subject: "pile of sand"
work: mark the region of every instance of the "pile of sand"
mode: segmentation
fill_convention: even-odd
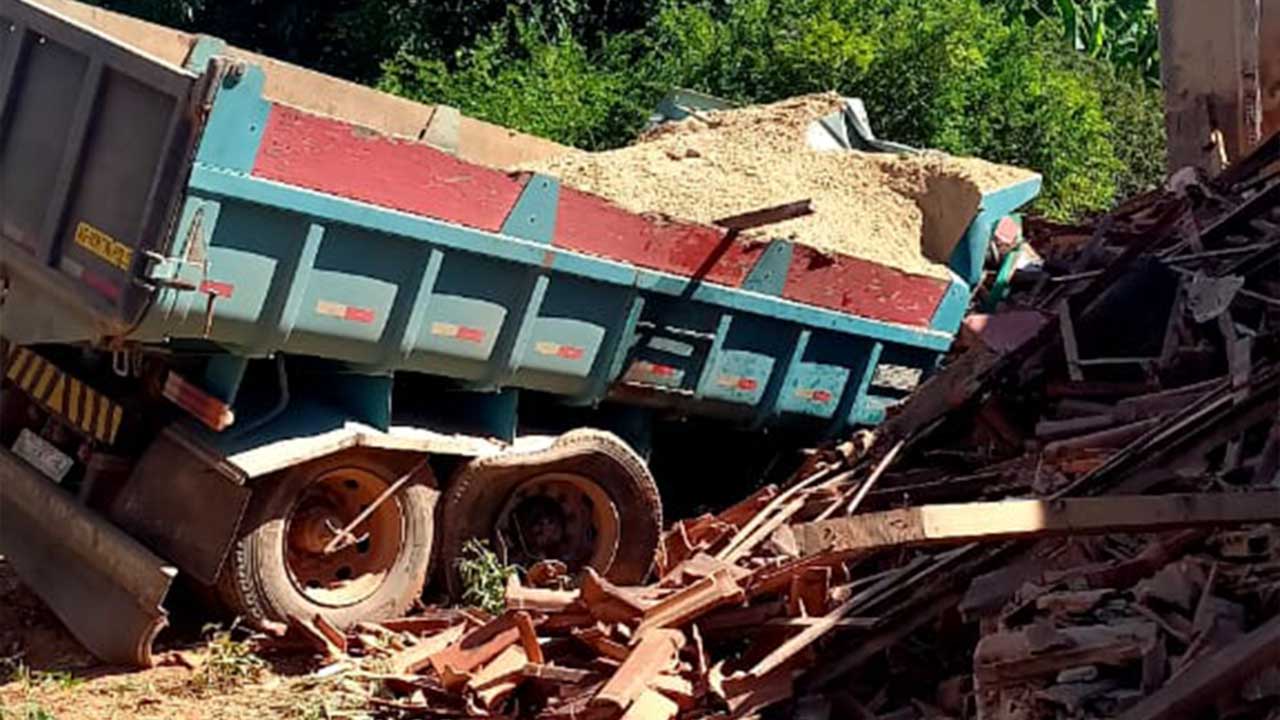
[[[606,197],[635,212],[660,212],[673,217],[703,222],[808,198],[815,213],[754,231],[764,237],[788,237],[816,249],[862,258],[918,274],[946,278],[943,263],[977,209],[980,191],[1001,187],[1032,175],[1026,170],[932,152],[902,156],[843,151],[817,151],[806,145],[805,131],[812,122],[841,108],[840,96],[830,93],[797,97],[772,104],[715,112],[660,126],[629,147],[598,153],[571,153],[523,167],[557,176],[567,185]]]

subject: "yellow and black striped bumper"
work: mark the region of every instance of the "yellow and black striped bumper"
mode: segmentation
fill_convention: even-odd
[[[10,345],[6,361],[5,377],[48,411],[58,416],[74,428],[98,441],[109,445],[115,442],[123,417],[123,409],[105,395],[61,370],[29,348]]]

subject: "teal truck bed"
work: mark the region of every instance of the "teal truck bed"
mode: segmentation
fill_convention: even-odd
[[[16,301],[40,306],[38,317],[9,326],[16,342],[97,340],[109,336],[176,347],[196,342],[248,359],[281,352],[340,360],[374,377],[404,370],[447,377],[476,389],[522,388],[561,395],[567,403],[591,404],[613,397],[695,413],[730,413],[767,423],[798,415],[840,425],[875,423],[895,393],[874,383],[880,365],[927,371],[948,346],[966,307],[994,222],[1036,194],[1037,179],[987,195],[970,237],[957,245],[952,281],[917,276],[850,257],[823,257],[799,244],[750,242],[723,228],[636,215],[544,176],[513,174],[463,160],[428,143],[414,142],[264,98],[264,68],[218,57],[218,42],[194,41],[182,67],[160,62],[85,31],[74,46],[34,40],[50,17],[19,2],[27,31],[5,36],[10,89],[5,107],[4,230],[14,267]],[[25,62],[17,73],[13,59],[25,47]]]
[[[234,575],[225,600],[259,625],[278,622],[285,610],[329,613],[341,625],[379,608],[401,610],[427,572],[432,544],[410,542],[425,512],[397,478],[442,491],[443,554],[450,559],[468,536],[500,541],[525,510],[560,523],[559,539],[526,558],[561,557],[633,580],[646,573],[662,518],[649,473],[628,444],[609,434],[571,434],[531,450],[517,439],[531,427],[548,428],[561,410],[644,445],[645,427],[662,417],[699,417],[748,430],[780,426],[814,439],[878,421],[947,351],[970,301],[994,227],[1038,192],[1038,176],[988,193],[949,257],[950,279],[924,277],[783,240],[761,242],[738,232],[751,218],[709,225],[631,212],[546,176],[501,169],[565,149],[462,116],[449,108],[418,105],[242,51],[213,38],[169,30],[64,0],[0,0],[0,281],[4,282],[5,418],[0,512],[10,512],[0,549],[95,651],[118,660],[146,662],[150,636],[164,619],[157,608],[175,568],[208,585]],[[244,551],[278,522],[313,572],[282,590],[262,553]],[[356,537],[344,525],[370,504],[374,550],[355,542],[336,554],[316,537]],[[98,596],[122,619],[117,628],[83,628],[84,596]],[[823,121],[835,142],[855,131],[859,119],[850,111]],[[72,531],[50,534],[40,517],[57,515]],[[89,569],[73,576],[47,572],[80,559]],[[344,486],[364,500],[315,499]],[[594,510],[587,528],[566,497]],[[49,478],[79,493],[51,492]]]

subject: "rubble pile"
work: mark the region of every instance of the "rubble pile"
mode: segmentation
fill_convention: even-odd
[[[393,717],[504,717],[636,719],[781,717],[877,720],[1240,719],[1280,719],[1280,200],[1280,137],[1213,182],[1180,172],[1164,190],[1135,199],[1088,226],[1027,223],[1034,261],[980,299],[997,310],[968,318],[958,354],[875,430],[810,454],[788,484],[762,488],[729,509],[677,522],[664,536],[652,584],[619,588],[589,570],[574,577],[556,563],[541,563],[508,583],[505,613],[439,609],[405,621],[359,626],[346,636],[301,618],[294,627],[333,661],[361,654],[383,669],[369,707]]]

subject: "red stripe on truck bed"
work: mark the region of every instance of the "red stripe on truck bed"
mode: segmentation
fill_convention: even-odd
[[[703,280],[736,287],[741,283],[758,257],[762,246],[740,240],[732,241],[717,258],[725,231],[713,227],[682,222],[653,215],[646,216],[627,211],[603,198],[571,188],[561,186],[554,245],[566,249],[634,264],[638,266],[688,277],[697,274],[712,258],[716,258]]]
[[[687,277],[706,272],[703,280],[738,288],[761,255],[765,244],[753,239],[735,239],[722,248],[725,232],[719,228],[629,212],[598,196],[561,186],[555,246]],[[797,244],[782,295],[788,299],[874,320],[928,327],[949,283],[940,279],[913,275],[868,261],[845,256],[829,256]]]
[[[908,274],[876,263],[846,256],[825,255],[809,248],[796,245],[782,296],[794,301],[832,309],[840,312],[888,322],[928,327],[949,283],[940,279]]]
[[[392,138],[337,120],[311,115],[283,105],[272,105],[253,171],[254,176],[488,231],[498,231],[523,188],[522,182],[502,172],[461,160],[425,144]]]
[[[339,120],[312,115],[281,105],[272,106],[253,172],[258,177],[492,232],[499,231],[525,186],[523,180],[498,170],[463,161],[425,144],[383,136]],[[555,247],[738,288],[762,253],[765,243],[741,238],[725,243],[725,229],[653,215],[632,213],[599,196],[561,186],[553,243]],[[782,295],[787,299],[875,320],[927,327],[948,285],[941,279],[911,275],[871,262],[843,256],[827,256],[797,244]],[[359,312],[353,320],[366,321]]]

